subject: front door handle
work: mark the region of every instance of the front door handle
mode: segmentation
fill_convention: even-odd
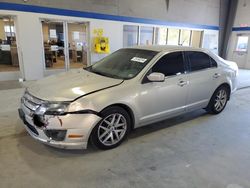
[[[187,81],[181,80],[180,80],[178,84],[178,85],[182,87],[186,85],[187,85]]]
[[[216,73],[213,75],[213,78],[219,78],[221,75],[222,74]]]

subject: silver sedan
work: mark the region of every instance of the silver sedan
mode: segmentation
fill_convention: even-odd
[[[120,49],[91,66],[80,70],[74,70],[56,75],[51,76],[35,82],[31,87],[27,88],[21,100],[21,106],[19,110],[19,114],[24,123],[25,128],[33,138],[44,143],[55,147],[71,149],[86,149],[89,141],[101,149],[111,149],[121,144],[131,130],[143,126],[194,110],[200,109],[204,109],[210,113],[217,114],[223,111],[231,95],[237,89],[237,84],[238,66],[233,62],[229,62],[206,50],[190,48],[167,46],[143,46],[141,47]]]

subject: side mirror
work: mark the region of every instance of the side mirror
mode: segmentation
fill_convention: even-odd
[[[152,82],[164,82],[165,80],[165,75],[162,73],[155,72],[151,73],[151,74],[147,76],[148,80]]]

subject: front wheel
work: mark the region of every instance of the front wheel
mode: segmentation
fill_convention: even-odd
[[[214,114],[218,114],[223,111],[226,106],[229,96],[230,93],[227,87],[223,86],[220,86],[214,93],[206,109],[209,113]]]
[[[130,116],[129,115],[123,108],[117,107],[112,107],[105,109],[102,113],[102,119],[97,125],[94,129],[91,136],[92,143],[99,148],[105,150],[114,148],[120,145],[127,135],[130,130],[131,124]]]

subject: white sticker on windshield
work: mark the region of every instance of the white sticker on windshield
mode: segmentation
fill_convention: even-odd
[[[132,61],[141,63],[145,63],[147,60],[148,59],[138,57],[134,57],[130,60]]]

